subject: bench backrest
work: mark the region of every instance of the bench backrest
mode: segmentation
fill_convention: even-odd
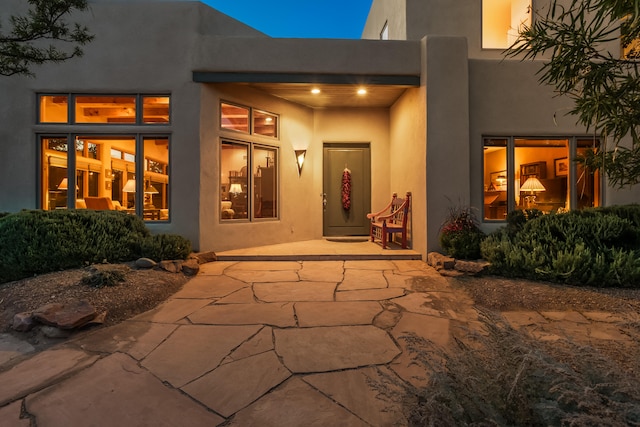
[[[405,226],[408,219],[408,214],[410,206],[411,200],[411,192],[407,192],[405,198],[400,198],[394,197],[392,201],[391,208],[392,216],[388,223],[401,224]]]

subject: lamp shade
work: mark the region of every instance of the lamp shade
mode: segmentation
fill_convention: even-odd
[[[242,190],[242,186],[238,183],[232,183],[230,187],[229,192],[233,194],[238,194],[243,192]]]
[[[125,185],[122,190],[124,192],[135,192],[136,190],[136,183],[135,179],[129,179],[125,184]]]
[[[534,177],[529,177],[524,183],[521,187],[520,189],[521,191],[540,192],[546,191],[546,189],[542,184],[538,178]]]
[[[295,150],[296,162],[298,170],[300,176],[301,172],[305,159],[306,155],[306,150]]]

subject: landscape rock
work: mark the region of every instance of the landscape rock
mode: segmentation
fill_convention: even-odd
[[[73,329],[83,326],[95,318],[97,314],[96,309],[85,300],[71,302],[67,304],[56,303],[48,304],[37,309],[33,313],[33,317],[38,321],[44,324],[56,327],[62,329]]]
[[[200,269],[200,267],[197,259],[189,259],[182,263],[182,271],[185,275],[189,276],[193,276],[197,275]]]
[[[488,262],[483,260],[475,261],[456,260],[454,268],[457,271],[473,275],[480,273],[487,267],[490,266]]]
[[[456,263],[455,259],[444,255],[437,252],[429,252],[427,259],[428,264],[438,270],[444,269],[445,270],[450,270],[454,269]]]
[[[201,264],[218,261],[217,260],[217,255],[212,251],[205,251],[207,252],[202,252],[198,253],[195,255],[197,259],[199,264]]]
[[[143,258],[136,259],[135,263],[136,267],[146,269],[152,268],[156,266],[157,264],[156,262],[149,258]]]
[[[23,312],[15,314],[13,320],[12,325],[12,329],[19,332],[27,332],[31,330],[35,326],[35,322],[33,317],[32,312]]]
[[[63,330],[57,327],[45,325],[40,328],[41,333],[45,336],[49,338],[66,338],[70,336],[71,334],[72,333],[68,330]]]
[[[178,273],[182,271],[182,267],[183,261],[179,260],[162,260],[158,265],[160,268],[166,271],[173,273]]]

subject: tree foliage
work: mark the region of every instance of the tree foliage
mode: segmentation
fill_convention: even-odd
[[[95,37],[89,33],[87,28],[76,23],[71,26],[65,21],[65,17],[75,10],[81,11],[88,10],[87,0],[28,0],[30,6],[25,15],[13,15],[8,18],[10,27],[7,33],[0,31],[0,75],[8,76],[17,75],[24,75],[33,76],[32,66],[50,62],[61,62],[83,54],[81,47],[91,41]]]
[[[637,184],[640,180],[640,0],[551,0],[547,10],[536,10],[532,24],[521,31],[518,39],[506,53],[507,57],[522,57],[526,59],[544,58],[545,62],[539,72],[539,78],[542,83],[553,86],[559,95],[568,96],[575,103],[569,113],[578,116],[578,121],[605,142],[579,159],[584,164],[592,169],[602,169],[607,175],[611,184],[620,187]],[[627,55],[613,56],[610,50],[611,46],[619,43],[627,51]],[[630,138],[632,144],[620,144],[626,138]]]

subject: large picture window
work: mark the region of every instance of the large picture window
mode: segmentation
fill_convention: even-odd
[[[484,167],[483,171],[484,195],[483,218],[487,220],[505,220],[508,212],[515,210],[538,209],[545,213],[560,213],[570,209],[579,209],[599,206],[601,202],[601,181],[599,172],[587,170],[572,160],[586,150],[597,146],[598,142],[587,138],[524,138],[504,137],[504,138],[484,138]]]
[[[222,220],[251,220],[265,218],[278,218],[278,188],[277,184],[278,168],[278,148],[263,145],[233,141],[223,141],[221,145],[221,177],[220,204]]]
[[[122,210],[132,214],[142,215],[146,220],[169,220],[169,140],[168,136],[124,135],[97,135],[75,134],[60,136],[41,136],[42,181],[41,205],[43,209],[69,209]],[[144,178],[137,180],[138,175]]]
[[[486,49],[505,49],[511,46],[516,40],[520,31],[523,27],[531,25],[531,0],[482,0],[482,47]]]

